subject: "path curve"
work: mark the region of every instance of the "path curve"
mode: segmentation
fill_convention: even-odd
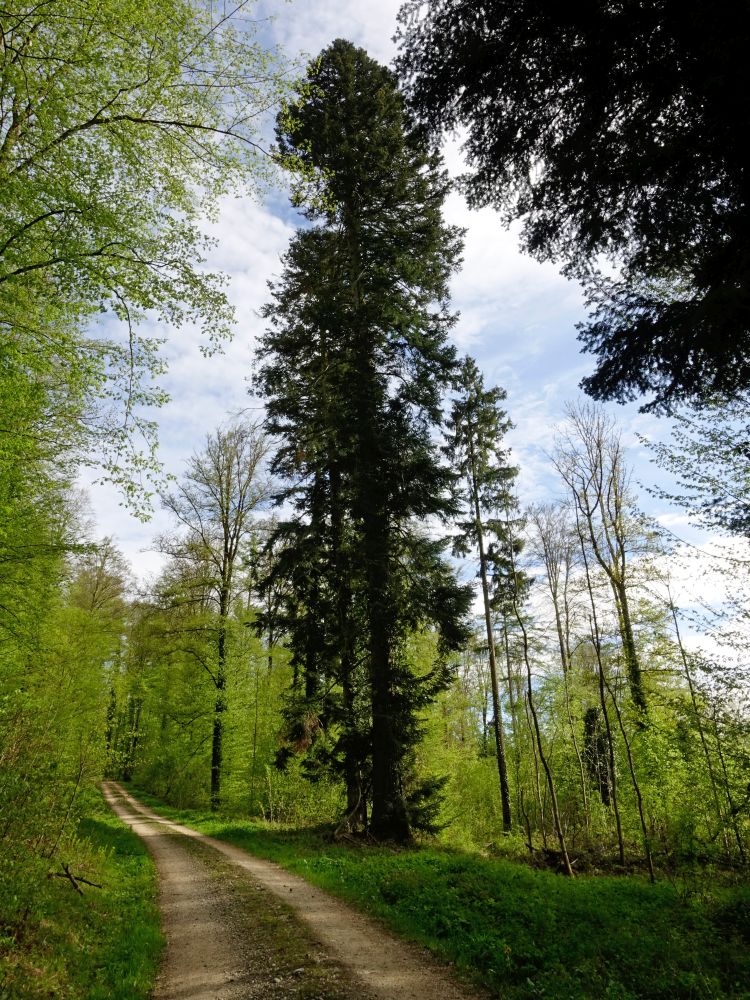
[[[185,863],[174,859],[176,835],[212,848],[231,864],[249,875],[254,883],[284,902],[302,919],[334,961],[345,968],[361,985],[356,994],[363,1000],[368,996],[386,1000],[477,1000],[486,994],[473,993],[457,983],[423,951],[391,935],[378,924],[272,862],[261,860],[244,850],[168,820],[144,806],[116,782],[104,782],[102,791],[113,810],[145,840],[155,859],[162,883],[174,881],[168,868]],[[230,947],[222,949],[224,934],[212,927],[204,905],[211,888],[199,878],[182,873],[184,892],[166,906],[167,954],[157,1000],[209,1000],[259,995],[226,990],[232,976],[237,983],[237,958]],[[171,981],[164,990],[163,982],[180,978],[179,961],[175,964],[174,953],[189,950],[191,937],[209,944],[204,960],[207,992],[193,992]]]

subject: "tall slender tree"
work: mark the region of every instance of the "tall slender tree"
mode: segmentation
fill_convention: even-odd
[[[238,423],[208,436],[203,451],[192,456],[182,481],[176,489],[162,497],[164,505],[175,517],[183,530],[176,541],[165,541],[164,547],[179,557],[182,552],[196,557],[205,568],[207,585],[217,613],[215,668],[211,672],[216,691],[213,730],[211,768],[211,808],[218,808],[220,803],[224,718],[226,703],[227,624],[230,613],[235,571],[239,563],[240,545],[249,532],[252,514],[270,497],[270,487],[262,466],[269,446],[259,427],[249,423]]]
[[[512,425],[501,405],[507,394],[499,387],[486,389],[482,375],[473,359],[467,356],[462,363],[458,385],[459,393],[453,403],[445,451],[460,478],[464,520],[460,521],[460,530],[453,540],[454,555],[465,555],[473,551],[478,556],[490,672],[493,722],[504,830],[509,832],[512,820],[501,703],[499,688],[490,584],[492,567],[488,552],[488,543],[497,542],[505,534],[502,514],[512,502],[510,487],[517,474],[517,469],[510,464],[507,449],[503,447],[503,438]]]
[[[321,541],[321,582],[331,590],[331,610],[325,622],[329,662],[344,690],[355,653],[366,664],[372,811],[368,827],[378,838],[408,840],[421,792],[407,787],[411,748],[418,736],[417,712],[447,680],[444,655],[462,642],[469,593],[458,585],[441,557],[442,543],[428,539],[414,522],[452,514],[451,473],[441,465],[431,432],[441,421],[441,397],[455,370],[455,354],[446,337],[454,318],[447,310],[447,283],[458,262],[462,234],[442,221],[441,207],[449,185],[438,157],[407,118],[393,74],[346,41],[337,40],[313,62],[297,98],[279,117],[277,135],[281,159],[301,169],[294,199],[315,226],[296,235],[286,259],[285,273],[265,314],[271,324],[260,351],[265,361],[258,380],[269,406],[269,426],[283,438],[278,467],[300,483],[299,504],[316,538]],[[428,676],[415,676],[409,662],[406,638],[414,627],[431,627],[439,633],[440,662]]]
[[[601,407],[585,404],[568,407],[569,429],[559,438],[555,465],[570,491],[575,510],[595,560],[606,576],[613,595],[622,645],[622,651],[632,700],[644,721],[647,711],[647,701],[631,608],[630,590],[633,573],[633,549],[637,536],[633,531],[633,506],[629,486],[629,474],[625,465],[619,434]]]

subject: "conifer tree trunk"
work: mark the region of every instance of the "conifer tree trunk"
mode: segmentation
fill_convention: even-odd
[[[512,818],[503,725],[502,719],[493,625],[491,617],[490,600],[485,549],[476,479],[472,469],[471,489],[474,502],[481,582],[491,681],[491,692],[494,718],[493,723],[501,797],[501,803],[504,832],[509,832],[512,825]]]
[[[394,621],[390,575],[391,545],[384,484],[380,475],[382,448],[377,432],[377,389],[370,353],[364,349],[358,375],[358,414],[360,418],[361,464],[356,503],[361,516],[364,555],[366,570],[366,600],[368,627],[369,674],[372,721],[372,806],[370,829],[375,838],[403,842],[410,840],[411,832],[400,780],[402,744],[395,729],[399,706],[393,702],[396,691],[392,660],[392,640]]]

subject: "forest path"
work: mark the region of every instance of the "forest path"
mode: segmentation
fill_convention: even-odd
[[[159,874],[159,898],[167,941],[166,954],[154,1000],[286,1000],[477,1000],[481,996],[459,985],[423,951],[392,936],[381,926],[275,864],[257,858],[243,850],[163,818],[140,803],[116,782],[103,782],[104,795],[114,811],[143,838],[155,860]]]

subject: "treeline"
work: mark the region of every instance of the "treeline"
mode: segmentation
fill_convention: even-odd
[[[439,634],[427,616],[404,637],[403,660],[418,683],[433,679],[444,663],[440,687],[412,715],[413,737],[398,779],[411,828],[436,831],[455,846],[527,853],[573,870],[614,866],[669,869],[701,860],[736,865],[746,861],[748,729],[744,698],[747,679],[738,667],[684,645],[682,613],[673,603],[667,575],[673,559],[652,527],[637,511],[617,430],[597,409],[572,409],[556,458],[565,495],[560,503],[490,512],[480,523],[488,542],[488,615],[470,616],[467,642],[447,660],[439,654]],[[284,546],[283,522],[263,517],[247,522],[226,621],[218,613],[219,578],[209,565],[221,548],[172,557],[151,599],[133,607],[133,629],[121,667],[113,677],[109,773],[135,779],[175,803],[213,805],[283,823],[333,823],[340,834],[372,831],[368,819],[373,792],[367,778],[370,759],[368,675],[359,671],[350,683],[359,714],[354,735],[349,727],[340,674],[320,668],[320,651],[335,645],[337,617],[323,618],[324,599],[333,604],[331,581]],[[292,583],[298,571],[317,587],[316,645],[300,623],[308,607]],[[344,752],[355,736],[363,802],[349,800]],[[220,635],[224,635],[223,687],[217,690]],[[302,629],[310,645],[295,648],[293,628]],[[217,716],[223,737],[223,755],[216,759]],[[498,471],[514,473],[502,451]],[[468,566],[478,563],[478,546]]]

